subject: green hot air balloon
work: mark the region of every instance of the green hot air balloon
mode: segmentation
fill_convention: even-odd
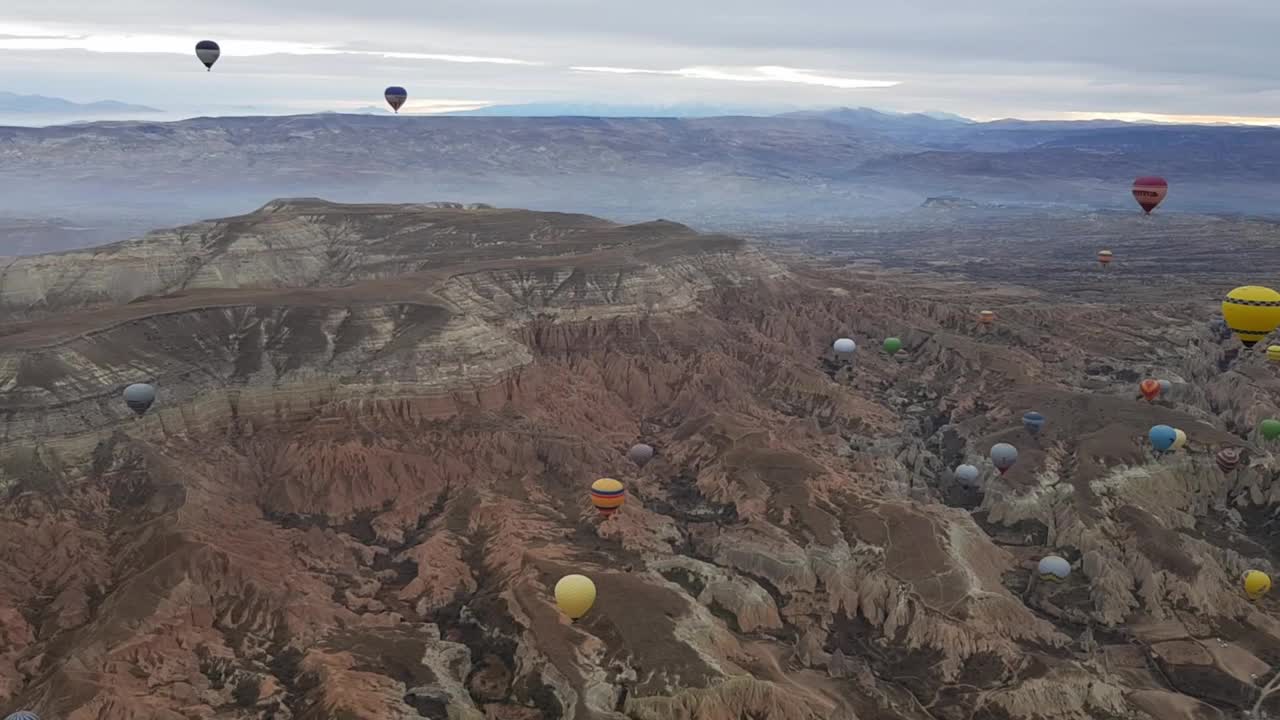
[[[902,341],[896,337],[891,337],[884,340],[883,345],[885,352],[891,355],[902,349]]]
[[[1280,420],[1271,418],[1263,420],[1260,424],[1260,429],[1264,438],[1268,440],[1273,440],[1280,436]]]

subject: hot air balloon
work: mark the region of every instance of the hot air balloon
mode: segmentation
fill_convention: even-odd
[[[140,418],[152,405],[156,397],[156,391],[153,386],[143,383],[136,383],[128,386],[124,391],[123,396],[127,406]]]
[[[1185,446],[1188,438],[1186,434],[1183,430],[1175,428],[1175,439],[1170,449],[1177,450]]]
[[[1160,379],[1158,382],[1160,393],[1162,395],[1167,395],[1171,391],[1172,385],[1171,381],[1164,379]]]
[[[1261,433],[1266,440],[1273,440],[1280,436],[1280,420],[1268,418],[1261,421],[1259,428]]]
[[[390,86],[385,89],[384,94],[385,100],[396,113],[407,99],[407,92],[403,87],[397,86]]]
[[[220,47],[216,42],[208,40],[204,40],[197,43],[195,47],[195,52],[200,62],[205,65],[207,71],[211,71],[211,68],[218,59],[220,55]]]
[[[647,464],[653,457],[655,452],[653,446],[643,443],[637,443],[630,448],[628,452],[629,459],[636,464],[641,467]]]
[[[576,620],[584,616],[591,608],[596,598],[596,588],[593,582],[585,576],[577,574],[571,574],[563,577],[558,581],[554,589],[555,600],[560,611],[572,620]]]
[[[978,321],[979,319],[980,324],[988,326],[994,323],[997,315],[992,311],[988,310],[984,310],[979,313]]]
[[[1153,401],[1161,393],[1161,387],[1159,381],[1152,379],[1144,379],[1140,384],[1140,391],[1143,397],[1149,401]]]
[[[895,337],[885,338],[882,346],[885,352],[892,355],[902,349],[903,343],[899,338]]]
[[[1241,578],[1244,591],[1251,601],[1255,601],[1260,599],[1270,591],[1272,583],[1270,578],[1266,573],[1256,570],[1249,570],[1244,573]]]
[[[851,359],[856,349],[856,344],[853,339],[845,338],[840,338],[833,343],[833,350],[838,357],[846,360]]]
[[[603,517],[609,517],[621,507],[625,501],[625,488],[621,482],[612,478],[601,478],[592,483],[590,493],[592,502]]]
[[[1097,255],[1099,263],[1100,263],[1104,269],[1113,259],[1113,251],[1105,249],[1099,251]]]
[[[1070,563],[1060,556],[1050,555],[1041,559],[1038,565],[1038,572],[1041,579],[1049,582],[1060,583],[1066,580],[1070,574]]]
[[[1168,191],[1168,184],[1163,178],[1150,176],[1136,178],[1132,188],[1132,193],[1135,199],[1147,214],[1151,213],[1164,199]]]
[[[978,484],[978,479],[980,474],[979,470],[976,466],[969,464],[962,464],[957,467],[953,474],[956,481],[960,486],[967,488],[976,488]]]
[[[1033,435],[1038,435],[1046,420],[1042,414],[1034,411],[1028,411],[1022,416],[1023,423],[1027,430]]]
[[[1244,286],[1233,289],[1222,302],[1223,315],[1230,329],[1246,347],[1250,347],[1270,333],[1280,324],[1280,294],[1269,288],[1257,286]]]
[[[1006,443],[998,443],[991,448],[990,453],[990,458],[1001,475],[1005,474],[1016,462],[1018,454],[1017,449],[1011,445]]]
[[[899,363],[904,363],[910,360],[911,357],[909,353],[904,350],[900,350],[893,354],[894,361],[895,360]]]
[[[1162,452],[1166,451],[1171,448],[1177,437],[1177,433],[1175,429],[1167,425],[1160,424],[1152,427],[1149,432],[1149,438],[1153,446],[1157,451]]]
[[[24,711],[19,711],[6,716],[5,720],[41,720],[35,712],[23,710]]]
[[[1268,347],[1266,353],[1269,360],[1273,362],[1280,363],[1280,345],[1273,345]]]
[[[1222,448],[1215,456],[1215,461],[1220,470],[1224,473],[1229,474],[1237,468],[1241,459],[1241,450],[1238,448]]]

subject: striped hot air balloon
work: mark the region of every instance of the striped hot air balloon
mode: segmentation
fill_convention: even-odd
[[[1267,348],[1266,353],[1268,360],[1273,362],[1280,363],[1280,345],[1272,345]]]
[[[1131,191],[1134,198],[1148,215],[1165,199],[1168,191],[1168,184],[1162,177],[1148,176],[1136,178]]]
[[[1237,468],[1241,459],[1241,450],[1238,448],[1223,448],[1215,455],[1215,461],[1220,470],[1224,473],[1229,474]]]
[[[384,91],[384,98],[394,112],[398,113],[398,111],[403,105],[407,99],[407,92],[404,87],[396,86],[389,86]]]
[[[209,40],[201,40],[195,47],[195,52],[199,61],[206,67],[207,71],[211,71],[212,66],[214,65],[220,56],[220,48],[217,42]]]
[[[1110,249],[1099,250],[1097,255],[1099,263],[1105,268],[1113,259],[1113,253]]]
[[[980,324],[987,326],[993,324],[996,318],[996,314],[992,311],[988,310],[984,310],[979,313],[978,319]]]
[[[621,482],[612,478],[600,478],[592,484],[590,493],[592,502],[603,517],[609,517],[621,507],[625,500],[625,488]]]

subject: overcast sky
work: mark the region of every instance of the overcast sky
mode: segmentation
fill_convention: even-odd
[[[907,111],[942,110],[979,118],[1139,117],[1188,116],[1280,123],[1280,2],[1273,0],[776,0],[380,0],[4,0],[0,2],[0,91],[51,95],[82,102],[110,98],[185,113],[338,110],[380,105],[383,86],[396,83],[409,89],[409,112],[528,102],[771,104],[791,106],[864,106]],[[224,53],[212,73],[205,73],[191,49],[201,38],[219,41]]]

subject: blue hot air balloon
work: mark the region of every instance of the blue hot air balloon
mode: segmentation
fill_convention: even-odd
[[[385,89],[384,94],[385,99],[396,113],[407,99],[407,92],[404,87],[396,86],[390,86]]]
[[[1149,432],[1149,438],[1153,446],[1157,451],[1162,452],[1166,451],[1171,448],[1177,438],[1177,431],[1173,428],[1167,425],[1154,425]]]
[[[6,716],[5,720],[40,720],[39,716],[32,711],[22,710]]]
[[[1024,414],[1022,419],[1025,427],[1032,435],[1038,435],[1046,420],[1042,414],[1034,411],[1029,411]]]

